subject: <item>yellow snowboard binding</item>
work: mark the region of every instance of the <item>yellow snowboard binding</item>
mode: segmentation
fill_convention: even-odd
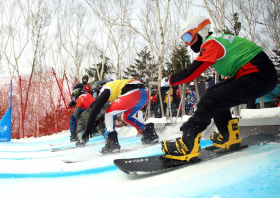
[[[169,159],[171,159],[183,161],[188,161],[188,162],[193,158],[195,158],[199,156],[200,152],[200,145],[201,133],[199,133],[194,140],[194,144],[192,149],[191,152],[183,141],[182,138],[177,138],[175,142],[173,141],[166,141],[162,142],[162,149],[165,154],[166,154],[165,157]]]
[[[239,127],[239,119],[237,118],[233,118],[235,119],[231,119],[228,123],[228,127],[229,137],[227,141],[220,133],[214,133],[210,138],[210,139],[213,143],[213,146],[219,148],[230,150],[236,148],[237,148],[241,145],[242,139],[240,138]]]

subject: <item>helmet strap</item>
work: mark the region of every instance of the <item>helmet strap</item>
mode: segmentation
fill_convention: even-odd
[[[209,32],[207,37],[205,38],[208,38],[211,34],[212,36],[213,32]]]

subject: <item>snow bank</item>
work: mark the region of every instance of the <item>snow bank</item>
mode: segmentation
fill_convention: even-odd
[[[252,119],[259,118],[276,117],[280,117],[280,108],[278,107],[276,107],[274,108],[255,109],[242,109],[240,115],[241,119]],[[280,121],[279,122],[280,124]]]

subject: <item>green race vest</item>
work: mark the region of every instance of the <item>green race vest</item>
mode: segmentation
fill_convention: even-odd
[[[225,49],[225,53],[223,57],[221,58],[216,60],[216,62],[212,65],[219,74],[226,76],[234,77],[235,73],[245,64],[247,63],[258,54],[264,50],[259,46],[252,42],[244,38],[232,35],[220,33],[214,33],[208,37],[205,41],[204,43],[212,39],[218,42]]]

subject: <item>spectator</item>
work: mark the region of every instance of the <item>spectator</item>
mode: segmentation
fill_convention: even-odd
[[[88,78],[89,80],[88,75],[84,75],[82,78],[82,82],[84,86],[84,90],[88,92],[89,93],[91,93],[91,87],[88,83]]]
[[[69,123],[70,127],[70,142],[76,142],[76,134],[77,120],[74,115],[74,112],[70,117]],[[82,82],[84,86],[84,90],[88,92],[89,93],[91,93],[91,87],[88,83],[88,75],[84,75],[82,78]],[[75,100],[73,97],[72,100],[69,104],[69,107],[74,107],[75,109],[76,104]],[[84,110],[85,109],[81,109],[81,114]]]
[[[196,108],[197,98],[196,93],[195,86],[194,82],[191,82],[189,86],[189,90],[187,90],[186,94],[185,107],[186,115],[192,115]]]
[[[139,77],[141,76],[137,73],[135,73],[131,76],[133,76],[134,80],[138,80],[142,82],[143,84],[143,79]]]
[[[206,84],[205,88],[207,89],[211,86],[215,84],[215,77],[213,76],[214,77],[208,76],[206,80],[205,79],[206,83],[205,86]]]
[[[190,97],[194,99],[195,101],[196,99],[196,95],[195,86],[194,82],[190,82],[190,84],[189,89],[190,87],[189,91]]]
[[[119,115],[115,116],[116,118],[115,123],[115,127],[121,127],[129,125],[123,121],[121,117],[122,117],[121,114],[117,114]]]
[[[279,84],[277,83],[276,87],[269,93],[263,96],[264,103],[264,107],[266,108],[270,108],[273,107],[274,96],[275,98],[278,94],[279,96]],[[257,98],[255,102],[256,106],[256,109],[260,109],[260,98]]]
[[[150,111],[151,109],[151,115],[155,117],[155,116],[157,109],[157,95],[155,94],[155,90],[152,90],[151,97],[151,106]]]
[[[168,91],[163,94],[164,99],[163,108],[164,113],[166,113],[166,110],[168,106]],[[172,104],[173,100],[173,87],[171,87],[170,90],[170,105]],[[169,111],[171,111],[171,105],[170,107]]]
[[[173,93],[173,99],[172,108],[175,108],[175,110],[178,109],[180,102],[180,90],[178,86],[174,86]]]

